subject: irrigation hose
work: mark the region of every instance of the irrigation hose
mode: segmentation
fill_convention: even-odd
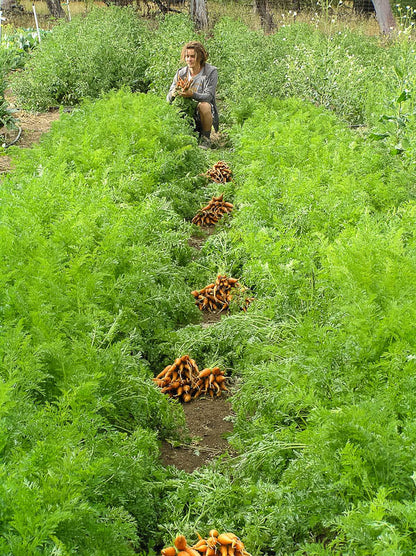
[[[18,128],[18,133],[15,139],[11,142],[7,144],[5,143],[2,144],[2,147],[6,149],[7,148],[15,144],[20,138],[22,131],[22,129],[19,125]]]

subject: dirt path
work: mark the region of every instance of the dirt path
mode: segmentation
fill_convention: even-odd
[[[230,401],[224,394],[219,398],[202,397],[183,405],[186,421],[186,430],[180,431],[184,440],[184,444],[176,445],[163,441],[161,451],[161,459],[164,465],[171,465],[190,473],[196,469],[209,463],[216,458],[226,454],[233,455],[233,451],[226,438],[233,432],[233,414]],[[215,232],[215,227],[202,227],[200,235],[191,237],[188,244],[195,249],[195,258],[197,258],[202,247],[207,238]],[[223,315],[219,313],[203,312],[202,317],[201,327],[206,328],[219,322]]]
[[[188,431],[186,435],[191,443],[175,446],[167,442],[163,442],[161,450],[161,457],[164,465],[172,465],[189,473],[202,466],[207,464],[214,459],[223,454],[233,454],[226,437],[232,432],[233,428],[231,418],[232,414],[231,405],[227,398],[219,398],[199,398],[183,405]]]
[[[21,134],[14,146],[21,148],[28,148],[39,141],[42,135],[49,130],[53,121],[59,119],[60,114],[58,109],[44,113],[34,113],[26,112],[21,110],[15,113],[15,117],[19,120],[17,122],[21,129]],[[18,134],[18,130],[8,130],[4,128],[0,128],[0,137],[1,145],[5,144],[9,144],[14,141]],[[0,175],[9,172],[12,168],[12,158],[8,154],[6,149],[5,154],[0,154]]]

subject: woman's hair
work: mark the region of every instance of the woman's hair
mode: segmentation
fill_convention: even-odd
[[[208,58],[208,53],[204,47],[200,42],[196,41],[190,41],[183,46],[181,53],[181,60],[185,61],[186,51],[189,49],[194,49],[196,56],[196,60],[202,67]]]

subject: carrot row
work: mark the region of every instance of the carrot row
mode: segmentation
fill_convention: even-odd
[[[223,533],[219,534],[218,530],[212,529],[209,533],[208,537],[205,539],[198,535],[199,539],[197,543],[191,546],[188,545],[185,535],[179,535],[175,538],[174,545],[164,548],[161,552],[162,556],[247,556],[251,556],[245,549],[243,542],[233,533]]]
[[[204,175],[213,181],[220,183],[224,183],[228,182],[232,180],[232,172],[229,166],[223,161],[219,161],[213,165]]]
[[[204,369],[200,372],[195,361],[188,356],[190,355],[185,355],[180,358],[176,359],[174,363],[164,368],[153,380],[162,392],[185,403],[197,398],[202,394],[210,395],[211,397],[220,396],[223,391],[229,391],[225,385],[226,379],[225,372],[218,367]]]
[[[222,218],[224,214],[229,213],[233,210],[233,203],[225,202],[222,194],[217,197],[212,197],[211,201],[205,206],[201,208],[192,220],[192,224],[193,223],[199,226],[211,226],[218,222],[220,218]]]
[[[217,313],[225,311],[229,309],[233,297],[237,292],[240,297],[247,290],[240,284],[236,278],[228,277],[225,275],[218,275],[215,283],[210,284],[199,290],[195,290],[191,292],[195,299],[195,303],[201,311]],[[245,311],[253,299],[252,297],[245,297],[242,301],[240,308]]]

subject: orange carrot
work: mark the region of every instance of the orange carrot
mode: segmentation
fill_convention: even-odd
[[[229,536],[229,534],[225,533],[218,535],[218,542],[222,544],[223,545],[227,545],[232,544],[232,543],[234,539],[233,537]]]
[[[198,542],[191,547],[191,548],[195,549],[199,549],[200,546],[206,545],[206,540],[204,539],[197,533],[199,538]]]
[[[162,378],[170,369],[171,367],[171,365],[169,365],[163,369],[164,370],[160,372],[156,377],[158,379]]]
[[[185,536],[183,535],[179,535],[175,538],[174,545],[175,545],[177,549],[182,551],[186,548],[187,544],[187,541]]]
[[[188,546],[186,546],[184,550],[189,556],[200,556],[200,555],[197,551],[192,548]]]
[[[208,377],[211,372],[211,369],[207,368],[205,368],[198,374],[198,378],[203,378]]]
[[[220,548],[220,552],[221,556],[227,556],[228,550],[227,551],[227,546],[225,545],[221,545]]]
[[[219,533],[216,529],[211,529],[209,532],[209,536],[212,537],[218,537]]]
[[[174,546],[170,546],[168,547],[167,547],[161,551],[162,556],[176,556],[176,549]]]
[[[217,543],[217,537],[213,535],[211,536],[209,536],[207,540],[207,545],[210,547],[215,547],[215,546]]]

